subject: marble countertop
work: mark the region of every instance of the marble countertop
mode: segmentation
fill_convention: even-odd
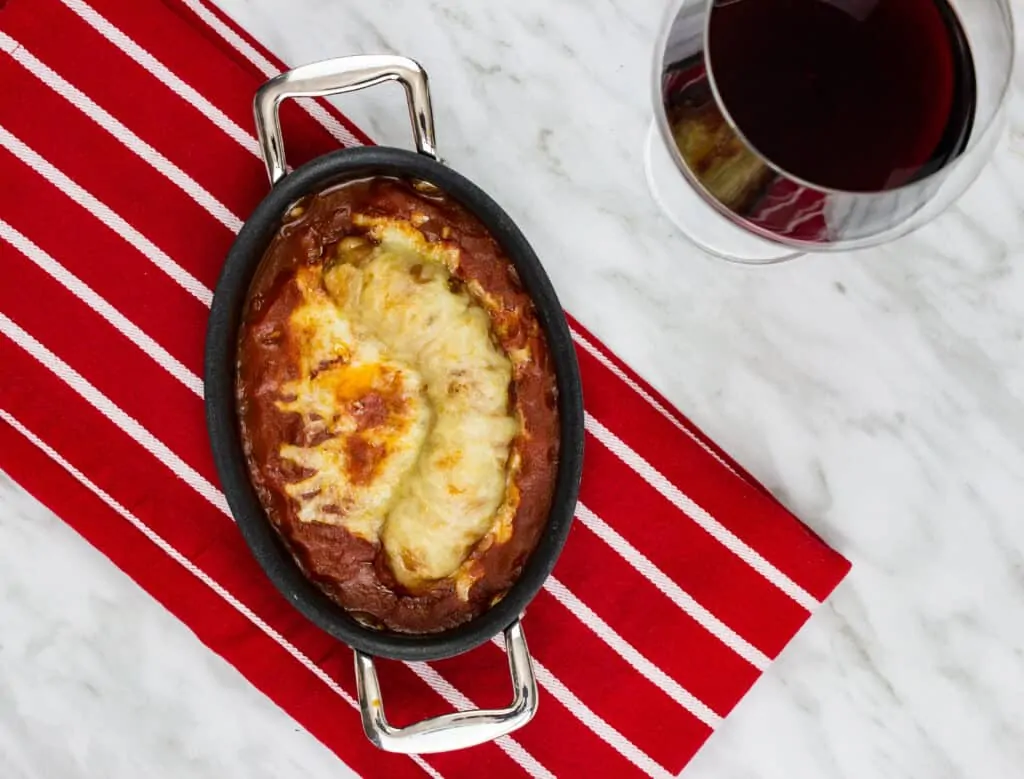
[[[1024,63],[1015,72],[1009,125],[991,164],[959,204],[914,236],[861,253],[807,258],[776,267],[742,268],[703,256],[679,234],[648,196],[641,160],[650,117],[648,77],[661,0],[569,0],[293,1],[220,0],[220,5],[288,62],[298,63],[356,52],[401,52],[423,61],[432,77],[439,143],[446,159],[503,203],[536,246],[567,308],[689,415],[818,532],[855,562],[854,571],[685,771],[687,779],[936,779],[1024,777]],[[0,775],[8,779],[341,777],[347,773],[337,760],[64,524],[0,475]],[[380,90],[344,98],[343,109],[381,143],[410,145],[399,92]],[[37,576],[41,563],[56,576]]]

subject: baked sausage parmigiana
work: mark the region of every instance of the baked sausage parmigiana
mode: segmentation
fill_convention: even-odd
[[[558,458],[558,423],[553,368],[532,303],[499,246],[476,219],[450,199],[394,179],[376,178],[334,188],[296,204],[269,248],[253,282],[239,337],[238,407],[250,475],[273,524],[308,577],[365,624],[406,632],[433,632],[453,627],[481,613],[510,587],[539,538],[551,504]]]

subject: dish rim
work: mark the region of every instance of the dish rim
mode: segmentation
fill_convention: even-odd
[[[466,652],[498,635],[521,615],[548,577],[564,545],[573,519],[582,471],[584,427],[581,381],[571,334],[562,306],[535,252],[509,215],[479,187],[447,166],[424,155],[401,149],[375,146],[341,149],[311,160],[280,180],[246,220],[227,256],[214,292],[206,338],[204,375],[206,420],[216,467],[230,509],[253,556],[273,584],[292,605],[315,624],[353,648],[370,655],[408,661],[441,659]],[[298,199],[341,183],[377,176],[427,181],[435,185],[483,223],[514,267],[533,304],[547,341],[558,389],[559,457],[551,508],[541,537],[514,584],[497,604],[469,622],[448,631],[416,635],[374,630],[360,624],[304,575],[273,527],[251,483],[238,424],[235,387],[239,325],[254,274],[285,214]]]

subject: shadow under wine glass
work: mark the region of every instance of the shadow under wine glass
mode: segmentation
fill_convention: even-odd
[[[775,263],[807,253],[857,249],[886,242],[919,228],[939,214],[964,192],[987,162],[1001,133],[1014,56],[1014,32],[1009,0],[791,0],[768,7],[788,9],[766,19],[764,0],[676,0],[669,10],[657,43],[653,84],[655,115],[647,140],[645,163],[649,186],[656,201],[693,243],[711,254],[732,261],[755,264]],[[893,121],[912,122],[914,116],[862,116],[825,139],[813,137],[819,125],[797,126],[806,104],[773,111],[771,95],[757,95],[762,120],[767,116],[774,126],[757,136],[733,115],[755,115],[728,96],[741,94],[746,72],[725,73],[726,51],[711,51],[718,39],[732,43],[743,38],[711,31],[724,29],[722,14],[745,10],[739,4],[760,2],[760,29],[746,31],[785,44],[785,35],[773,36],[776,24],[786,31],[803,25],[804,36],[818,32],[807,18],[787,19],[794,6],[828,3],[827,15],[858,13],[860,20],[884,4],[914,3],[943,24],[950,82],[909,84],[918,95],[939,94],[945,114],[928,153],[909,167],[889,170],[871,155],[879,139],[856,135],[873,122],[873,133],[894,133]],[[751,134],[790,163],[805,163],[801,176],[755,146]],[[750,81],[763,86],[765,74],[774,72],[770,56]],[[819,61],[796,58],[802,77],[820,63],[820,44]],[[790,88],[785,70],[770,89]],[[873,162],[880,163],[881,177],[868,175]],[[815,170],[829,171],[834,182],[814,175]],[[843,101],[846,97],[840,88],[827,99]],[[745,48],[745,66],[758,64]],[[900,51],[895,62],[908,62],[908,53]],[[906,106],[898,103],[889,107],[897,113]],[[869,83],[865,89],[892,86]]]

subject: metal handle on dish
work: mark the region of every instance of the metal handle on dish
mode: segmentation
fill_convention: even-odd
[[[437,160],[432,108],[426,71],[413,59],[392,55],[359,55],[326,60],[301,66],[270,79],[258,90],[254,99],[254,111],[258,137],[262,154],[272,185],[286,175],[286,163],[278,109],[284,99],[292,97],[321,97],[368,88],[387,81],[398,80],[406,91],[416,148],[418,152]]]
[[[521,728],[534,717],[538,704],[538,694],[532,663],[520,620],[516,620],[503,632],[514,691],[513,702],[504,709],[463,711],[427,719],[403,728],[395,728],[387,722],[373,657],[359,651],[355,652],[356,681],[364,729],[371,742],[385,751],[407,754],[428,754],[463,749],[488,742]]]

